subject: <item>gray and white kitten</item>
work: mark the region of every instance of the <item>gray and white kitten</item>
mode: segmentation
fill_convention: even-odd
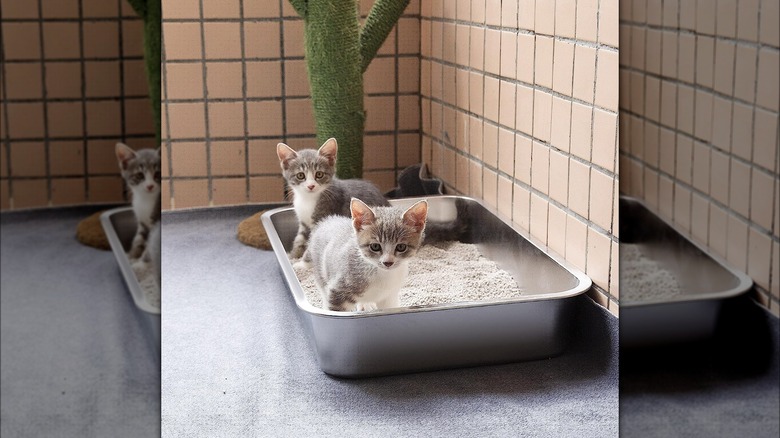
[[[423,240],[428,208],[427,200],[419,201],[406,210],[399,207],[370,207],[354,197],[351,201],[351,217],[331,216],[323,220],[314,228],[305,257],[313,266],[315,280],[329,309],[339,311],[368,311],[399,306],[399,293],[407,277],[409,260],[415,255]]]
[[[123,143],[116,143],[115,151],[123,179],[131,192],[133,210],[136,217],[138,227],[128,255],[130,259],[138,259],[144,252],[147,238],[152,227],[160,219],[160,205],[161,177],[160,164],[161,160],[160,149],[143,149],[135,151]]]
[[[336,140],[331,137],[318,150],[304,149],[297,152],[282,142],[277,145],[277,153],[284,177],[293,193],[293,206],[299,222],[299,229],[290,254],[294,259],[302,256],[312,229],[317,222],[331,215],[350,216],[350,201],[352,197],[360,198],[371,206],[389,206],[388,202],[376,186],[367,181],[357,179],[341,180],[335,177],[336,170],[335,166],[338,146]]]

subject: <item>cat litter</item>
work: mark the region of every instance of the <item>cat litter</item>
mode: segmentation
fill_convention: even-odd
[[[426,306],[460,302],[472,302],[515,298],[521,296],[523,292],[509,273],[499,268],[495,262],[488,259],[482,255],[476,245],[457,242],[444,242],[439,244],[422,246],[415,257],[409,261],[409,274],[400,294],[401,307]],[[322,298],[314,280],[313,268],[302,266],[292,259],[294,269],[309,302],[315,307],[322,308]]]
[[[626,302],[640,302],[662,300],[667,300],[679,296],[682,292],[677,279],[673,273],[662,266],[656,261],[646,256],[639,245],[623,243],[620,246],[620,281],[622,297]]]
[[[139,285],[144,294],[144,298],[148,304],[158,309],[161,307],[161,301],[160,290],[156,287],[153,276],[154,276],[154,271],[150,263],[143,260],[143,259],[139,259],[132,262],[132,268],[138,280]]]

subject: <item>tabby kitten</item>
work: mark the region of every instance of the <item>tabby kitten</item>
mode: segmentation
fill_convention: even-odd
[[[399,207],[371,207],[353,197],[350,203],[351,217],[331,216],[321,221],[314,230],[305,257],[313,264],[315,280],[329,309],[339,311],[368,311],[399,306],[399,294],[408,274],[408,262],[416,253],[423,239],[428,209],[427,200],[419,201],[406,210]]]
[[[277,145],[277,153],[284,177],[292,191],[294,209],[299,221],[299,229],[290,254],[293,258],[300,258],[304,251],[313,226],[322,219],[332,215],[350,216],[350,201],[353,196],[362,199],[370,206],[389,206],[388,202],[378,188],[368,181],[355,179],[341,180],[335,177],[335,166],[338,146],[336,140],[331,137],[318,150],[306,149],[295,151],[282,142]]]
[[[130,259],[138,259],[144,253],[147,238],[152,227],[160,218],[160,202],[161,174],[160,169],[161,153],[160,148],[154,149],[143,149],[135,151],[123,143],[116,143],[115,150],[122,176],[132,194],[132,206],[137,222],[137,231],[128,254]]]

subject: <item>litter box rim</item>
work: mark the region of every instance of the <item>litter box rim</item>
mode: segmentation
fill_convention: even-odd
[[[684,230],[662,216],[656,209],[652,208],[640,199],[629,196],[620,195],[618,201],[624,200],[635,203],[645,209],[682,238],[724,269],[736,277],[738,281],[737,285],[727,290],[714,292],[695,294],[683,294],[670,298],[653,299],[639,302],[635,301],[627,301],[621,302],[621,308],[638,308],[643,307],[672,305],[702,301],[727,299],[741,295],[750,291],[754,284],[752,278],[745,273],[731,266],[728,261],[713,252],[703,245],[695,241],[690,232]]]
[[[161,309],[153,306],[147,302],[142,291],[139,283],[130,263],[121,241],[118,236],[111,221],[111,216],[128,211],[132,211],[132,206],[122,206],[105,211],[100,216],[101,224],[111,247],[128,290],[137,308],[149,314],[157,315],[161,315]]]
[[[577,280],[577,284],[569,289],[562,291],[525,295],[520,297],[479,301],[463,301],[452,303],[382,309],[369,312],[347,311],[334,311],[313,306],[307,299],[274,225],[272,218],[275,214],[295,210],[290,206],[275,208],[264,213],[260,218],[277,258],[285,280],[299,309],[305,312],[321,317],[342,319],[347,318],[370,318],[412,313],[447,311],[457,309],[494,306],[527,302],[568,299],[584,293],[592,287],[592,280],[584,273],[546,246],[515,225],[495,209],[486,205],[480,200],[464,196],[448,195],[435,195],[422,197],[404,198],[390,200],[390,204],[412,204],[421,200],[442,199],[460,199],[477,204],[489,212],[548,257]]]

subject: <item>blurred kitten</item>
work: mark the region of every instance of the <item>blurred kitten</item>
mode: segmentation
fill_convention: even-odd
[[[160,215],[160,189],[161,185],[160,158],[160,148],[154,149],[143,149],[135,151],[123,143],[116,143],[115,150],[122,176],[131,192],[133,210],[137,221],[137,230],[128,255],[131,260],[139,258],[144,252],[148,236],[153,225],[159,221]]]

